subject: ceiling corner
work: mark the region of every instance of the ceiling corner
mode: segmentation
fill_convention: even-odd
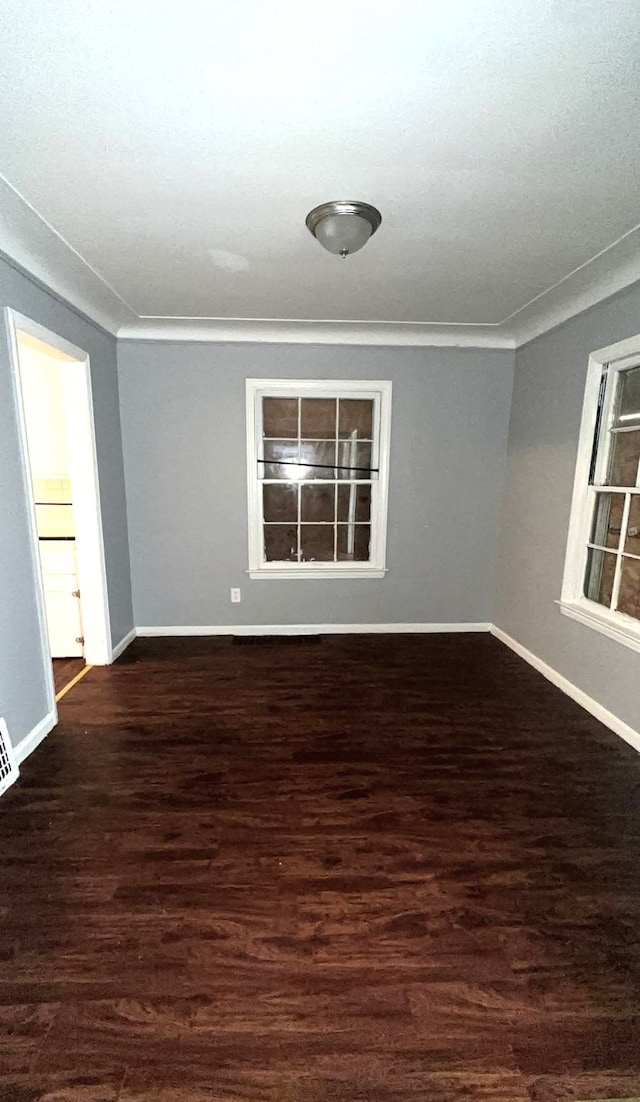
[[[640,226],[636,226],[617,241],[531,301],[504,321],[503,325],[509,327],[514,335],[516,348],[521,346],[612,296],[625,290],[640,281]]]
[[[37,212],[12,186],[7,180],[0,176],[0,251],[28,275],[43,285],[55,295],[115,336],[120,326],[127,322],[134,322],[139,316],[100,276]]]

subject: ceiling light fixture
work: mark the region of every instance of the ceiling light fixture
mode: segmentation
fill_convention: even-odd
[[[364,202],[340,200],[324,203],[310,211],[306,219],[307,228],[327,251],[344,258],[362,248],[381,224],[382,216],[376,208]]]

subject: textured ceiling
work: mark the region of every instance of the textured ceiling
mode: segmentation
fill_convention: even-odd
[[[276,2],[195,3],[4,0],[0,22],[0,173],[138,316],[289,319],[498,324],[626,234],[640,221],[640,6],[636,0],[460,0],[444,3]],[[383,225],[363,251],[344,261],[325,253],[304,227],[308,209],[333,198],[360,198],[381,208]]]

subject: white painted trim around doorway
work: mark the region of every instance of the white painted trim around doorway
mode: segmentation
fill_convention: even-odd
[[[41,637],[51,703],[55,710],[55,695],[47,628],[36,519],[31,482],[26,425],[22,398],[18,342],[18,331],[24,332],[50,346],[68,360],[68,370],[75,376],[70,384],[75,404],[74,433],[69,435],[79,585],[81,593],[85,661],[91,665],[109,664],[113,659],[96,448],[89,354],[37,323],[10,308],[5,308],[5,317],[12,363],[13,386],[17,409],[24,491],[29,503],[28,513],[35,573],[39,581],[36,596]]]
[[[45,610],[44,589],[39,551],[36,514],[32,488],[27,443],[27,431],[21,389],[16,329],[15,324],[16,314],[5,308],[5,320],[10,358],[12,363],[11,384],[17,420],[20,468],[22,476],[23,492],[28,503],[27,516],[32,572],[38,580],[35,597],[48,712],[16,747],[16,756],[19,764],[52,728],[57,720],[57,708],[55,700],[55,687]],[[26,745],[23,756],[19,756],[21,748]],[[40,727],[46,728],[40,738]]]

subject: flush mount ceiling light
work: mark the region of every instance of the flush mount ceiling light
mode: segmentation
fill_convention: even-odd
[[[364,202],[343,200],[324,203],[310,211],[306,219],[306,224],[309,230],[326,250],[344,258],[362,248],[380,225],[382,218],[380,212],[374,207]]]

